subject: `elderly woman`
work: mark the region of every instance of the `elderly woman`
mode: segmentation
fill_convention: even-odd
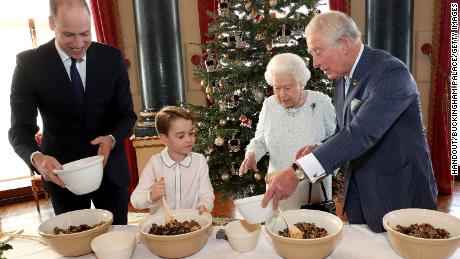
[[[310,73],[303,59],[295,54],[283,53],[274,56],[267,65],[265,76],[267,83],[273,87],[274,95],[266,98],[263,104],[254,138],[250,142],[246,150],[245,158],[240,167],[240,175],[246,173],[249,168],[257,172],[257,163],[267,152],[270,156],[268,174],[290,166],[294,160],[298,150],[304,146],[318,143],[333,134],[336,125],[334,108],[329,97],[322,93],[303,89],[310,78]],[[307,181],[301,181],[293,195],[279,203],[282,209],[298,209],[308,202],[309,185]],[[313,185],[311,203],[325,201],[319,181]],[[323,180],[328,198],[332,196],[332,184],[331,175]]]

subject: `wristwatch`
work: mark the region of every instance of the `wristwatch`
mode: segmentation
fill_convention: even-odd
[[[291,166],[291,167],[294,171],[294,176],[299,182],[305,179],[306,178],[306,174],[305,173],[302,169],[302,168],[299,167],[297,163],[294,162]]]

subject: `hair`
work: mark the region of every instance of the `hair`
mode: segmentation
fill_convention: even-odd
[[[157,114],[155,118],[155,126],[158,133],[161,134],[167,135],[169,131],[171,122],[174,120],[181,118],[187,120],[191,120],[192,122],[194,118],[194,114],[189,110],[180,107],[174,106],[166,106],[161,109]]]
[[[50,0],[50,16],[54,18],[56,18],[57,17],[58,9],[61,6],[65,6],[73,7],[75,6],[84,7],[90,16],[90,9],[86,1],[84,0]]]
[[[301,87],[305,87],[307,82],[310,78],[311,74],[304,59],[299,56],[295,54],[289,53],[276,54],[278,55],[273,56],[267,65],[265,73],[265,79],[267,83],[271,86],[273,86],[273,77],[283,75],[292,75],[296,81]]]
[[[336,44],[341,37],[346,37],[350,42],[354,43],[360,40],[361,34],[354,21],[347,15],[341,12],[334,11],[327,12],[315,15],[305,28],[305,37],[309,38],[308,37],[311,33],[315,32],[320,31],[324,34],[327,41],[332,44]]]

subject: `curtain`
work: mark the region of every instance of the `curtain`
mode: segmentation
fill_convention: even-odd
[[[208,12],[212,12],[217,13],[217,4],[218,0],[197,0],[199,20],[200,35],[201,43],[205,44],[204,43],[213,38],[206,35],[209,27],[208,25],[213,19],[208,14]],[[192,59],[192,63],[197,66],[202,66],[204,61],[206,58],[206,54],[202,55],[193,55]],[[209,106],[213,104],[213,103],[210,99],[206,98],[207,105]]]
[[[330,10],[340,11],[349,15],[351,15],[350,2],[350,0],[329,0],[329,4]]]
[[[208,14],[208,12],[217,12],[217,1],[219,0],[198,0],[198,6],[199,22],[201,41],[201,43],[205,43],[210,38],[206,36],[206,34],[208,30],[208,23],[212,21],[212,19]]]
[[[99,42],[111,45],[118,48],[123,52],[123,43],[121,35],[120,19],[118,13],[118,6],[117,1],[95,0],[89,0],[91,11],[96,33],[96,36]],[[135,150],[132,143],[129,138],[124,139],[123,143],[127,158],[128,164],[130,170],[131,180],[129,186],[129,194],[132,193],[137,185],[139,179],[138,174],[137,162]],[[125,59],[125,62],[128,68],[130,64],[129,60]]]
[[[452,194],[453,190],[454,179],[450,172],[450,160],[451,156],[450,151],[450,83],[450,9],[451,2],[458,2],[455,0],[435,0],[434,4],[433,19],[433,37],[432,41],[433,45],[431,57],[432,68],[431,77],[429,124],[429,131],[428,137],[430,145],[433,166],[439,194]]]

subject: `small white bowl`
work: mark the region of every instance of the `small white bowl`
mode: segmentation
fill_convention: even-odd
[[[102,181],[103,173],[103,156],[95,156],[89,157],[64,164],[62,170],[55,170],[54,172],[65,184],[67,189],[73,193],[77,195],[81,195],[89,193],[94,191],[98,189]]]
[[[244,253],[249,252],[255,249],[259,240],[261,229],[261,224],[251,224],[244,220],[237,220],[227,224],[225,227],[225,231],[226,235],[231,247],[238,252]]]
[[[266,208],[262,208],[261,203],[264,196],[263,194],[261,195],[253,196],[235,200],[234,202],[239,211],[244,218],[248,223],[254,224],[264,222],[268,220],[272,217],[274,212],[273,207],[272,198],[268,203]]]
[[[114,231],[112,232],[108,232],[99,236],[98,236],[91,241],[91,247],[95,254],[98,259],[129,259],[132,257],[134,250],[136,246],[136,238],[134,232],[124,231]]]

